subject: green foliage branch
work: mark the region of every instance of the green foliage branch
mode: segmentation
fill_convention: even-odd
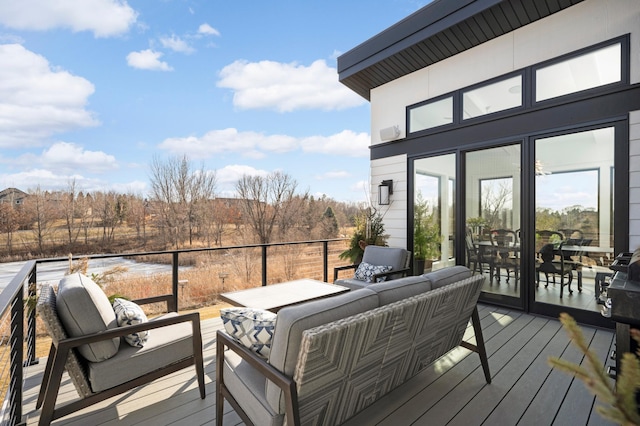
[[[636,394],[640,388],[640,359],[632,353],[626,353],[622,355],[620,371],[617,377],[617,387],[604,372],[603,364],[588,346],[580,328],[572,317],[566,313],[560,314],[560,320],[571,341],[585,355],[586,359],[585,367],[556,357],[549,357],[548,361],[551,366],[566,372],[583,381],[588,390],[608,406],[598,405],[595,410],[604,418],[625,426],[640,425],[640,419],[636,398]],[[638,330],[632,329],[631,334],[633,339],[640,344],[640,334]]]
[[[383,215],[377,210],[371,207],[368,207],[360,211],[355,217],[355,229],[349,243],[349,248],[341,253],[339,256],[341,260],[348,260],[356,264],[362,257],[364,252],[365,245],[373,245],[386,246],[388,235],[385,234]]]

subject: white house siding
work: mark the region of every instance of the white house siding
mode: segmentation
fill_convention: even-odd
[[[631,83],[640,83],[640,0],[588,0],[450,58],[371,90],[371,144],[382,144],[379,131],[398,124],[401,130],[400,139],[406,136],[405,116],[406,106],[428,99],[538,63],[626,34],[631,32]]]
[[[640,111],[634,111],[629,114],[630,136],[630,151],[629,178],[630,182],[629,195],[630,200],[629,209],[629,232],[630,236],[629,243],[629,250],[634,250],[640,247]]]
[[[387,142],[380,139],[380,130],[395,125],[400,127],[401,133],[398,139],[406,137],[406,107],[413,104],[529,66],[626,34],[631,34],[630,80],[631,84],[640,83],[640,0],[588,0],[450,58],[371,90],[371,145]],[[394,202],[385,217],[386,228],[391,234],[390,244],[402,245],[406,243],[406,157],[400,156],[371,162],[372,194],[376,194],[379,181],[392,178],[394,182]],[[640,112],[635,112],[631,114],[630,203],[630,249],[640,248]]]
[[[396,247],[407,247],[407,241],[406,235],[407,231],[407,159],[406,155],[400,155],[371,161],[371,182],[372,205],[379,210],[384,217],[385,231],[389,236],[388,245]],[[391,196],[391,203],[387,206],[378,206],[378,185],[384,180],[393,179],[393,193]]]

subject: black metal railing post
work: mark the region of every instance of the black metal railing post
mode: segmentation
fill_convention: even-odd
[[[10,374],[8,394],[9,395],[10,419],[11,424],[15,425],[21,423],[22,419],[22,394],[23,372],[23,355],[24,319],[24,285],[21,290],[16,295],[12,303],[11,311],[10,359]]]
[[[179,252],[172,252],[172,296],[173,303],[172,301],[173,306],[170,310],[178,312],[178,300],[179,268],[178,270],[179,262]]]
[[[266,286],[267,284],[267,245],[262,245],[262,286]]]
[[[33,365],[38,363],[36,356],[36,301],[37,295],[36,288],[36,277],[37,269],[34,268],[28,279],[27,315],[28,313],[27,322],[27,357],[23,364],[26,366]]]
[[[324,282],[328,282],[328,242],[329,241],[325,240],[322,242],[323,246],[323,280]]]

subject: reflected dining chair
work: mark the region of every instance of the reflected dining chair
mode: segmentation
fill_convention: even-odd
[[[496,281],[500,281],[500,269],[505,269],[507,272],[506,282],[509,282],[512,270],[514,272],[515,284],[518,282],[520,265],[518,237],[515,231],[507,229],[495,229],[490,231],[490,236],[492,244],[492,248],[494,256],[493,263],[495,270]]]

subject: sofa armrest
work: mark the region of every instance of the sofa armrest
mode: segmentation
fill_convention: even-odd
[[[300,421],[296,383],[290,378],[272,366],[265,360],[236,341],[225,332],[219,329],[216,334],[216,374],[217,392],[221,392],[238,411],[243,413],[241,416],[246,421],[244,412],[241,406],[227,390],[224,384],[223,370],[224,356],[224,351],[226,347],[237,354],[254,368],[281,389],[285,395],[287,424],[300,425]]]
[[[352,269],[356,269],[359,265],[360,264],[353,264],[349,265],[342,266],[336,267],[334,267],[334,282],[338,279],[338,275],[339,271]]]

